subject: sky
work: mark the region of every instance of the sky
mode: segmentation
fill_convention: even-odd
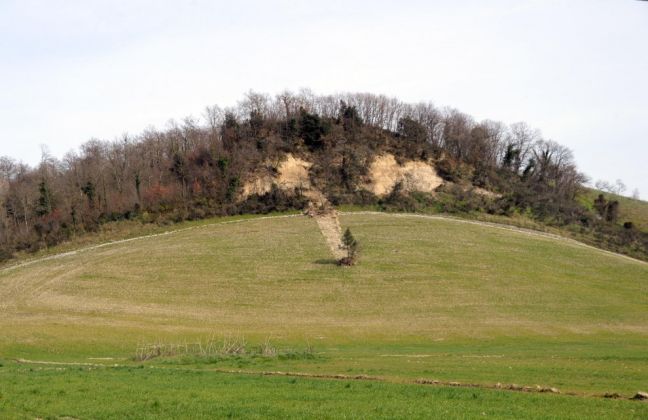
[[[169,120],[201,115],[206,105],[233,106],[250,90],[272,94],[287,90],[312,89],[315,93],[364,92],[392,95],[409,102],[431,101],[440,107],[452,106],[476,117],[510,123],[525,121],[546,137],[573,149],[579,168],[593,180],[622,181],[627,185],[626,195],[638,188],[643,199],[648,199],[648,2],[635,0],[428,0],[424,1],[348,0],[309,1],[268,0],[207,1],[119,0],[0,0],[0,154],[34,165],[40,160],[42,144],[57,158],[92,138],[114,140],[125,133],[136,135],[151,125],[163,129]]]

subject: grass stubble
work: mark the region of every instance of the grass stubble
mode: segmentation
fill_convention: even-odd
[[[345,270],[334,265],[315,223],[304,217],[266,219],[227,224],[204,224],[177,233],[111,245],[0,272],[0,358],[0,414],[4,417],[45,416],[98,417],[150,417],[165,414],[171,417],[229,416],[413,417],[493,415],[497,417],[646,417],[646,403],[591,397],[609,394],[629,398],[648,384],[648,265],[551,238],[447,220],[372,214],[347,214],[340,217],[344,227],[350,226],[362,246],[361,264]],[[560,390],[560,394],[498,390],[496,385]],[[15,359],[92,365],[55,365],[15,363]],[[157,381],[169,381],[177,392],[160,391]],[[352,381],[354,377],[376,378],[380,381]],[[78,383],[82,393],[62,385]],[[273,372],[298,374],[291,376],[268,375]]]

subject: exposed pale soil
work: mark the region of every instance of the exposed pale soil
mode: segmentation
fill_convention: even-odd
[[[261,195],[270,191],[274,185],[285,191],[293,191],[299,188],[309,200],[309,206],[306,214],[314,218],[331,252],[336,259],[340,259],[345,256],[344,247],[341,240],[341,227],[335,210],[322,192],[312,186],[309,177],[309,170],[313,164],[288,153],[283,160],[276,167],[276,175],[271,175],[272,170],[268,168],[268,173],[249,180],[244,186],[241,200],[252,194],[257,194]]]
[[[375,158],[369,169],[369,178],[365,188],[380,197],[391,193],[395,185],[400,182],[404,191],[410,192],[417,191],[431,193],[444,182],[437,174],[436,170],[433,165],[422,161],[408,161],[403,165],[399,165],[394,156],[390,154],[385,154]]]
[[[312,188],[304,193],[309,199],[309,206],[305,213],[310,217],[314,218],[333,256],[338,260],[346,256],[345,248],[342,239],[342,231],[337,212],[330,203],[323,193],[316,189]]]
[[[291,154],[287,154],[283,160],[278,164],[274,165],[268,161],[263,173],[247,181],[244,185],[240,200],[244,200],[252,194],[262,195],[271,191],[273,184],[279,188],[286,191],[292,191],[296,188],[307,190],[311,188],[309,173],[312,163],[306,161],[295,157]],[[272,167],[277,170],[273,173]]]
[[[273,165],[269,162],[261,174],[247,181],[244,185],[240,199],[243,200],[253,194],[261,195],[269,192],[274,185],[285,191],[293,191],[298,187],[309,200],[309,208],[306,213],[315,219],[334,257],[339,260],[344,257],[345,253],[341,238],[342,232],[336,212],[322,192],[313,187],[310,181],[309,170],[313,164],[288,153],[279,164],[274,165],[276,171],[272,170]],[[371,165],[365,188],[379,196],[388,195],[399,182],[405,191],[432,192],[443,183],[432,164],[420,161],[409,161],[403,165],[399,165],[392,154],[386,154],[377,157]]]

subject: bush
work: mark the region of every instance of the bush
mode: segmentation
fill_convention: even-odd
[[[7,261],[13,258],[13,254],[8,246],[0,246],[0,263],[3,262]]]
[[[343,243],[347,252],[347,256],[339,260],[339,265],[350,266],[354,265],[357,261],[359,250],[359,245],[357,241],[354,237],[349,228],[347,228],[343,236]]]
[[[283,191],[273,184],[272,190],[263,195],[254,194],[249,196],[246,201],[238,206],[238,213],[263,214],[275,211],[298,210],[304,210],[309,200],[297,189],[292,193]]]

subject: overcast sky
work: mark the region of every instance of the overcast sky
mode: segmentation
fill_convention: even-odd
[[[628,185],[627,195],[635,188],[648,200],[648,2],[633,0],[540,0],[312,1],[187,1],[0,0],[0,153],[33,164],[38,162],[42,143],[58,158],[93,137],[111,140],[124,133],[137,134],[150,125],[163,128],[168,120],[200,115],[207,104],[233,105],[250,89],[271,94],[307,87],[320,94],[348,91],[383,93],[408,101],[433,101],[437,106],[453,106],[480,119],[500,120],[506,123],[526,121],[549,138],[573,148],[580,169],[593,179],[622,180]]]

